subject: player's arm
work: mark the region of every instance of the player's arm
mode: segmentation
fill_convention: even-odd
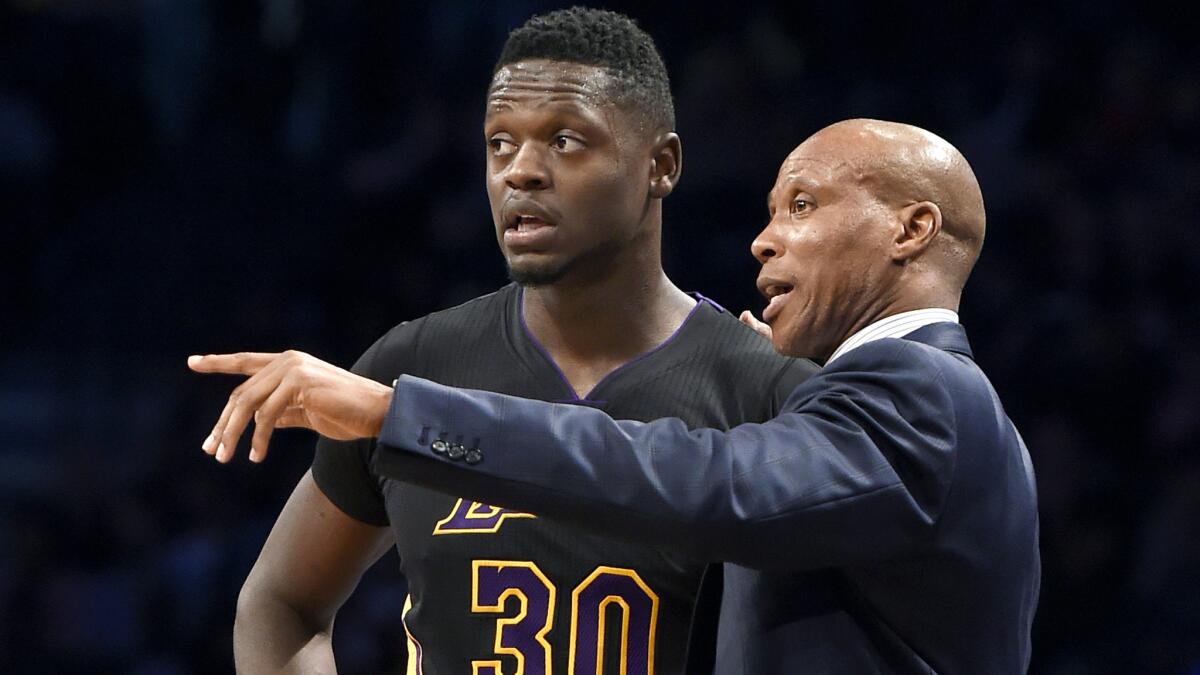
[[[282,511],[240,593],[234,631],[235,662],[239,673],[336,673],[330,638],[335,615],[363,574],[387,549],[391,541],[382,499],[367,463],[374,443],[344,429],[355,415],[323,415],[318,411],[292,412],[304,420],[296,425],[314,428],[326,435],[317,444],[313,467],[300,481]],[[389,380],[402,370],[395,357],[411,348],[411,332],[401,324],[371,346],[348,372],[322,362],[293,370],[292,375],[302,381],[319,380],[336,392],[346,380],[364,385],[367,392],[391,391],[378,381]],[[221,419],[256,420],[261,461],[266,452],[270,433],[280,420],[262,416],[263,400],[242,416],[243,406],[232,405],[234,400],[251,400],[254,396],[238,387]],[[206,450],[228,460],[239,439],[215,431],[206,443]],[[240,354],[228,359],[255,368],[260,380],[274,373],[257,369],[254,355]],[[293,403],[330,399],[311,389]],[[293,402],[282,401],[275,413],[284,415]],[[295,361],[286,355],[276,355],[279,367]],[[192,367],[201,372],[223,372],[203,365]],[[357,403],[365,398],[357,389],[349,397]],[[333,383],[323,377],[332,374]],[[218,452],[222,438],[226,445]]]
[[[234,630],[234,651],[237,673],[336,673],[330,637],[336,613],[356,586],[363,573],[390,547],[389,530],[353,519],[331,502],[316,484],[310,471],[301,479],[283,509],[239,595]]]

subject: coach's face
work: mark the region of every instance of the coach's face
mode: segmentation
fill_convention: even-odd
[[[759,290],[770,300],[762,318],[772,327],[774,347],[782,353],[825,361],[840,343],[879,314],[897,292],[898,269],[892,255],[893,222],[898,214],[874,194],[872,176],[858,159],[869,149],[862,146],[870,141],[838,128],[829,128],[810,137],[785,159],[768,199],[770,222],[752,243],[752,252],[763,265],[758,279]]]
[[[498,241],[513,280],[530,285],[552,284],[569,275],[603,275],[618,252],[639,246],[653,232],[648,216],[653,189],[647,168],[651,146],[637,127],[635,116],[612,104],[610,77],[603,68],[559,61],[531,60],[510,64],[496,73],[489,90],[484,128],[487,147],[487,177],[489,197]]]

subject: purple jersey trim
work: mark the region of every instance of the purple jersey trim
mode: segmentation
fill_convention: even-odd
[[[590,407],[603,408],[603,406],[607,404],[607,400],[582,399],[578,398],[571,399],[559,399],[552,401],[553,403],[582,405]]]
[[[558,375],[571,396],[558,402],[569,403],[579,403],[600,407],[606,402],[592,399],[587,396],[580,398],[566,376],[553,358],[528,327],[524,317],[523,306],[524,297],[523,288],[518,287],[518,311],[522,328],[528,338],[549,363]],[[625,369],[659,351],[674,341],[705,301],[724,311],[720,306],[698,294],[691,294],[697,297],[698,301],[674,332],[663,342],[651,349],[621,365],[606,375],[594,385],[591,391],[595,391],[607,381]]]
[[[722,313],[729,313],[728,310],[713,300],[705,296],[698,292],[693,291],[688,293],[699,301],[708,303]]]

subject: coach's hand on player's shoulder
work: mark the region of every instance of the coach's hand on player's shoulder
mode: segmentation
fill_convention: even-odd
[[[769,325],[757,319],[749,310],[744,310],[738,318],[741,322],[757,332],[768,340],[772,340],[772,330]]]
[[[212,432],[202,445],[204,450],[221,462],[227,462],[233,457],[238,441],[252,418],[256,423],[251,443],[250,460],[258,463],[265,458],[271,434],[275,428],[304,427],[334,439],[345,440],[377,436],[391,401],[392,389],[373,380],[359,376],[299,351],[289,351],[281,353],[247,353],[188,356],[188,367],[197,372],[248,375],[248,379],[234,389]]]

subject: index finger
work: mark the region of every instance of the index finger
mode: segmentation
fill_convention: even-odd
[[[187,359],[188,367],[197,372],[253,375],[265,367],[281,354],[275,353],[242,352],[234,354],[191,355]]]

